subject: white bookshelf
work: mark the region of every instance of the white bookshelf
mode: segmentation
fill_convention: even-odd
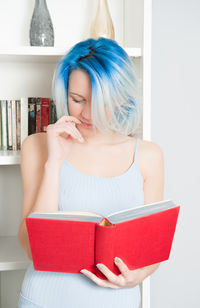
[[[1,236],[0,239],[0,271],[4,271],[17,270],[26,269],[27,267],[31,262],[31,261],[26,255],[19,244],[17,236]]]
[[[0,165],[16,165],[21,163],[21,151],[19,150],[15,151],[9,150],[0,150]]]
[[[0,308],[17,308],[17,303],[15,299],[19,296],[19,282],[19,272],[22,277],[31,261],[28,259],[18,241],[17,234],[20,219],[23,193],[20,173],[21,151],[1,151],[0,152],[0,261]],[[20,97],[31,96],[51,97],[51,84],[53,72],[56,64],[67,52],[74,44],[63,46],[57,43],[56,47],[46,47],[24,46],[27,44],[19,44],[19,46],[7,46],[3,43],[0,48],[0,80],[1,84],[0,93],[0,99],[20,99]],[[124,43],[124,48],[130,57],[135,61],[138,77],[141,82],[141,91],[143,110],[143,120],[141,130],[141,137],[149,141],[151,134],[150,130],[151,84],[151,9],[152,5],[151,0],[136,0],[132,1],[128,0],[116,0],[114,9],[115,25],[119,37]],[[141,285],[142,297],[142,304],[141,308],[150,308],[150,278],[146,278]],[[9,289],[12,284],[12,292],[8,294],[5,290]],[[0,18],[3,18],[4,11],[0,10]],[[62,5],[72,5],[62,0]],[[74,34],[68,33],[72,40]],[[16,33],[20,32],[22,28],[18,29]],[[76,38],[78,42],[82,38]],[[122,1],[123,3],[123,15],[122,12]],[[77,23],[74,27],[78,27]]]
[[[47,47],[27,46],[19,46],[21,47],[11,48],[6,48],[0,49],[0,62],[32,62],[53,63],[59,61],[67,52],[70,48],[71,47],[62,47],[58,48],[54,47]],[[141,57],[141,48],[134,48],[124,47],[125,51],[127,52],[129,56],[134,57]]]

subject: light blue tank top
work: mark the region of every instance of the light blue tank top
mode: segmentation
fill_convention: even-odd
[[[143,178],[137,163],[137,158],[140,138],[137,138],[133,157],[134,161],[128,170],[124,173],[118,176],[110,177],[101,177],[88,175],[76,169],[65,159],[60,170],[59,210],[79,210],[92,211],[100,214],[106,216],[111,213],[125,209],[135,207],[144,204],[143,182]],[[133,288],[124,288],[116,289],[100,287],[98,285],[83,274],[79,274],[38,271],[34,270],[33,263],[31,263],[26,271],[22,285],[21,291],[21,295],[39,307],[52,308],[78,308],[82,307],[87,308],[109,308],[113,307],[118,308],[139,308],[141,297],[139,284]]]

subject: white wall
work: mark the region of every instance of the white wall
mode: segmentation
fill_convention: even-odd
[[[151,308],[200,308],[200,247],[199,243],[200,209],[199,193],[200,179],[200,140],[199,136],[200,130],[200,80],[199,76],[200,68],[200,0],[153,0],[152,23],[152,140],[162,147],[165,157],[165,197],[171,198],[182,206],[171,254],[170,260],[164,262],[158,270],[151,277]]]
[[[95,16],[96,12],[97,1],[93,0],[75,0],[71,1],[61,0],[46,0],[54,28],[55,47],[64,46],[71,46],[81,40],[89,38],[89,32],[92,20]],[[29,32],[30,24],[34,8],[35,0],[8,0],[4,1],[0,1],[0,48],[11,46],[11,47],[29,45]],[[115,38],[121,45],[125,44],[128,47],[141,47],[142,41],[143,19],[143,1],[137,0],[108,0],[108,3],[115,31]],[[126,17],[124,21],[124,16]]]

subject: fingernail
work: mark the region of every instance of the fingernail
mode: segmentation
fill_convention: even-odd
[[[78,139],[80,142],[84,142],[85,141],[83,137],[79,137]]]
[[[99,268],[97,269],[102,269],[103,268],[102,264],[97,264],[95,265]]]
[[[116,259],[114,259],[116,263],[119,263],[120,262],[120,258],[116,257],[114,258]]]
[[[85,274],[86,272],[84,269],[79,271],[82,273]]]

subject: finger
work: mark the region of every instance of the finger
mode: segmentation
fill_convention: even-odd
[[[56,123],[65,122],[66,120],[71,121],[78,122],[76,123],[80,123],[82,122],[75,117],[67,115],[63,115],[60,119],[58,119]]]
[[[73,131],[75,135],[79,138],[83,138],[82,134],[80,132],[76,127],[77,126],[72,125],[75,124],[71,122],[69,123],[68,123],[64,122],[66,123],[61,124],[68,129],[69,126]]]
[[[107,280],[101,279],[91,272],[85,269],[84,268],[84,272],[82,272],[83,274],[93,281],[98,285],[102,287],[105,287],[117,289],[120,288],[120,287],[112,283]]]
[[[65,120],[75,122],[78,124],[81,124],[81,121],[76,118],[72,116],[65,115],[63,116],[59,119],[58,119],[56,123],[59,123],[67,121]]]
[[[75,131],[73,127],[67,126],[67,130],[66,128],[63,124],[62,126],[58,126],[54,128],[56,133],[58,134],[62,133],[66,133],[76,139],[81,139],[80,135],[78,135],[76,131]]]
[[[64,131],[70,134],[72,133],[72,134],[75,138],[79,138],[83,139],[83,138],[81,134],[77,128],[72,125],[74,124],[70,123],[68,123],[64,122],[66,123],[61,123],[57,125],[55,129],[58,130],[56,129],[60,128]]]
[[[120,281],[117,275],[116,275],[111,271],[110,270],[108,267],[103,264],[97,264],[98,269],[105,275],[110,282],[116,284],[114,285],[119,285],[120,283]]]
[[[75,123],[71,122],[63,122],[59,123],[55,126],[58,127],[63,127],[63,126],[68,129],[68,127],[71,127],[76,135],[77,137],[82,138],[83,138],[83,137],[80,132],[75,125]]]
[[[114,260],[115,262],[115,263],[119,269],[122,275],[126,278],[130,275],[130,271],[126,264],[122,261],[123,260],[117,257],[116,256]]]

